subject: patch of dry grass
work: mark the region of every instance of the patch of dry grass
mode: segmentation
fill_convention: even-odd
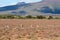
[[[37,19],[0,19],[0,40],[60,40],[60,20],[54,20],[56,19],[52,20],[42,19],[43,20]]]

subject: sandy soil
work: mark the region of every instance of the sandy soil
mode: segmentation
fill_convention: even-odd
[[[43,20],[37,19],[0,19],[0,40],[60,40],[60,20],[56,19],[49,20],[47,19],[41,19]]]

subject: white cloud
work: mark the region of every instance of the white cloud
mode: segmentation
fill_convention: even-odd
[[[33,2],[38,2],[42,0],[19,0],[20,2],[24,2],[28,3]]]

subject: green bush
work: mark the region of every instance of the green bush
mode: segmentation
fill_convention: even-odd
[[[36,16],[37,19],[46,19],[46,17],[39,15],[41,16]]]
[[[30,15],[26,16],[24,17],[30,19],[33,17]]]
[[[53,19],[53,17],[51,16],[49,16],[48,19]]]

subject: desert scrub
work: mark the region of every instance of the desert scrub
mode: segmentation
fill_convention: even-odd
[[[60,35],[56,34],[52,35],[55,37],[60,37]]]
[[[31,39],[31,36],[29,35],[28,34],[27,39]]]
[[[49,16],[48,19],[53,19],[53,17],[51,16]]]
[[[19,39],[24,38],[20,35],[17,35],[15,39]]]
[[[35,36],[34,32],[31,36],[31,40],[37,40],[39,39]]]

